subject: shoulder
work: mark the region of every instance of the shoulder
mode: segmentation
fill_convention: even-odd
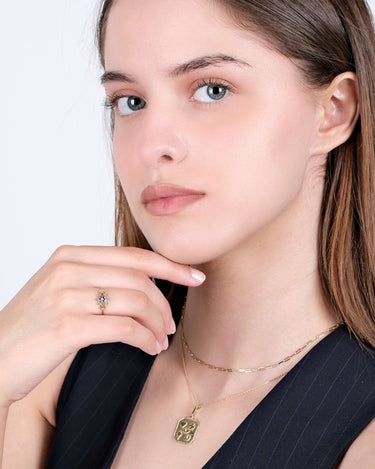
[[[372,420],[354,441],[345,454],[339,465],[338,464],[337,469],[351,469],[354,467],[359,467],[363,469],[369,468],[369,469],[374,467],[375,453],[375,420]]]
[[[361,399],[357,401],[356,414],[364,405],[368,416],[366,424],[362,428],[358,428],[357,434],[336,469],[350,469],[354,467],[359,467],[364,469],[374,467],[375,451],[375,353],[375,349],[369,346],[365,346],[358,341],[344,328],[348,348],[351,352],[352,360],[354,365],[353,370],[353,382],[356,382],[358,387],[366,389],[366,393],[361,395]]]
[[[344,357],[346,363],[351,362],[352,369],[355,373],[355,377],[360,375],[361,373],[365,373],[366,377],[371,379],[375,379],[375,350],[373,347],[364,344],[354,336],[354,334],[345,326],[341,326],[336,332],[336,334],[332,334],[332,339],[335,335],[334,345],[340,355]]]

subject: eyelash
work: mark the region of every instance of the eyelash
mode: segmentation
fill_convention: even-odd
[[[199,88],[206,86],[217,87],[225,88],[227,91],[232,92],[234,91],[233,87],[227,83],[226,82],[209,78],[211,79],[202,79],[197,82],[194,86],[193,90],[194,94]],[[200,103],[210,105],[215,103],[215,101],[214,101],[210,103]]]
[[[193,95],[200,88],[205,86],[218,87],[225,88],[230,94],[234,91],[233,87],[226,82],[209,78],[211,79],[201,79],[194,85],[193,90]],[[124,95],[120,94],[105,98],[104,106],[112,111],[116,109],[118,102],[121,98],[130,97],[138,97],[131,95]],[[200,104],[207,105],[209,106],[218,102],[222,101],[222,99],[210,102],[200,102]]]

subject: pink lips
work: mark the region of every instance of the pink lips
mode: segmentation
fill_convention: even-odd
[[[187,188],[171,184],[164,184],[160,184],[149,186],[141,193],[141,201],[144,205],[146,209],[150,214],[158,216],[175,214],[191,204],[199,200],[205,195],[204,193]]]

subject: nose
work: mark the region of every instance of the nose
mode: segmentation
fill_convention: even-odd
[[[181,129],[182,125],[178,123],[177,114],[171,110],[162,112],[156,112],[150,109],[146,112],[142,122],[142,128],[138,135],[136,152],[138,156],[146,164],[150,166],[157,167],[165,164],[178,163],[184,160],[187,155],[187,145],[183,133]]]

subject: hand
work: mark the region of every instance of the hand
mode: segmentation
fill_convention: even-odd
[[[69,355],[90,344],[120,341],[140,348],[150,354],[158,354],[167,344],[167,335],[176,331],[168,302],[150,278],[162,279],[191,287],[200,285],[204,280],[204,274],[188,266],[175,263],[151,251],[135,248],[107,247],[84,247],[64,246],[57,249],[48,261],[30,280],[7,306],[0,313],[0,405],[6,406],[24,397]],[[104,288],[110,300],[103,314],[95,300],[100,288]]]

